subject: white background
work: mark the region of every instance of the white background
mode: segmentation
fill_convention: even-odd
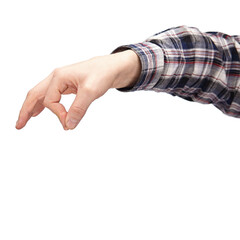
[[[108,54],[120,45],[141,42],[153,34],[171,27],[185,25],[197,27],[202,31],[219,31],[232,35],[240,34],[239,27],[239,9],[236,5],[237,1],[230,0],[223,4],[218,1],[124,1],[112,1],[108,0],[96,1],[9,0],[0,2],[0,70],[1,84],[0,105],[1,109],[0,128],[0,240],[52,240],[99,239],[110,240],[159,239],[210,240],[229,239],[240,239],[240,163],[239,150],[240,120],[225,115],[213,106],[190,102],[164,93],[146,92],[123,93],[112,89],[92,104],[78,127],[73,131],[64,131],[55,115],[48,110],[30,121],[24,129],[19,131],[14,128],[18,113],[28,91],[51,72],[54,68],[85,60],[94,56]],[[62,99],[69,106],[74,96]]]

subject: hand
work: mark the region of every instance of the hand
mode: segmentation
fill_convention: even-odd
[[[31,117],[34,117],[41,113],[45,107],[49,108],[59,119],[62,125],[65,130],[74,129],[78,124],[85,114],[88,108],[92,102],[106,93],[109,88],[120,88],[134,85],[140,75],[141,69],[141,64],[137,55],[131,50],[126,50],[124,51],[104,56],[95,57],[85,61],[56,69],[46,78],[29,91],[21,109],[19,115],[16,125],[17,130],[23,128]],[[77,94],[68,112],[60,102],[62,94],[72,94],[70,93]]]

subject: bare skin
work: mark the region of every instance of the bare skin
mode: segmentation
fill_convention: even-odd
[[[85,114],[88,108],[92,102],[106,93],[111,88],[119,88],[133,86],[139,77],[141,70],[141,63],[139,57],[131,50],[126,50],[118,53],[108,55],[95,57],[88,60],[70,65],[55,69],[52,73],[29,91],[20,111],[16,126],[17,129],[22,129],[30,119],[30,118],[38,115],[43,111],[45,107],[49,108],[59,119],[62,125],[65,130],[74,129],[79,123]],[[62,94],[72,94],[70,93],[77,94],[68,112],[60,102]]]

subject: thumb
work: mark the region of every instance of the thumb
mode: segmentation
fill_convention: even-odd
[[[66,119],[66,127],[69,129],[74,129],[79,123],[85,114],[88,108],[93,101],[93,97],[92,99],[91,94],[88,94],[88,92],[83,90],[79,90],[76,96],[74,101],[71,106],[68,112]]]

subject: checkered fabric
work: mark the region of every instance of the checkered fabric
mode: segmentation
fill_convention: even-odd
[[[130,88],[121,88],[117,90],[127,92],[142,90],[152,90],[158,92],[165,92],[184,99],[205,104],[212,104],[219,109],[225,114],[235,117],[240,117],[240,36],[235,35],[231,36],[220,32],[202,32],[197,28],[184,25],[167,29],[167,30],[157,33],[140,43],[124,45],[118,47],[112,53],[130,49],[134,51],[139,56],[142,66],[141,74],[135,85]]]

